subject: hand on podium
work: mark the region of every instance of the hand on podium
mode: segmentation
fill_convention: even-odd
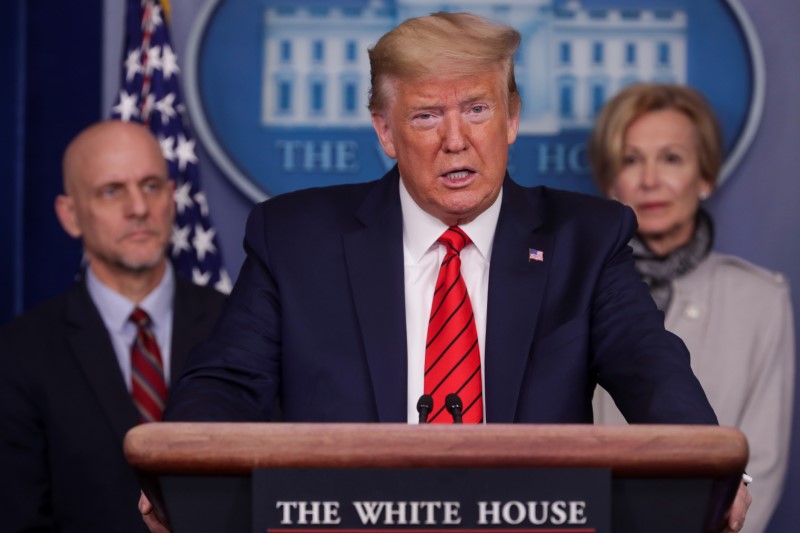
[[[744,482],[741,481],[736,496],[731,506],[726,515],[726,523],[722,533],[740,532],[744,525],[746,513],[752,501],[752,497]]]
[[[151,533],[171,533],[169,529],[159,519],[155,511],[155,507],[153,505],[145,495],[144,492],[141,492],[138,508],[146,525]]]

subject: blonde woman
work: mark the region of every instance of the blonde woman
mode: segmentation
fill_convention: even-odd
[[[711,108],[697,90],[682,86],[657,84],[636,84],[625,89],[605,105],[598,118],[588,149],[596,184],[601,192],[633,208],[640,227],[631,243],[637,268],[660,309],[665,312],[665,327],[683,339],[690,351],[692,368],[703,386],[721,425],[739,427],[747,436],[751,450],[747,471],[755,480],[749,488],[754,499],[745,523],[745,532],[763,532],[780,497],[787,467],[791,423],[795,348],[789,289],[784,278],[739,258],[713,251],[713,222],[701,202],[713,192],[722,162],[722,146],[719,128]],[[609,395],[599,388],[594,401],[596,423],[625,423]]]

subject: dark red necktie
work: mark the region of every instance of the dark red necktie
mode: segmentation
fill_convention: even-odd
[[[483,418],[481,367],[477,332],[473,311],[465,283],[461,275],[460,251],[472,241],[459,227],[451,227],[437,240],[446,246],[447,251],[439,272],[434,293],[426,345],[424,390],[433,397],[433,411],[428,421],[434,423],[451,423],[452,419],[445,409],[445,398],[452,393],[457,394],[463,403],[463,423],[481,423]]]
[[[162,357],[157,343],[152,331],[151,320],[146,312],[137,307],[131,315],[130,319],[137,327],[137,334],[131,349],[132,377],[132,398],[139,414],[139,423],[161,421],[167,394],[167,389],[164,377]]]

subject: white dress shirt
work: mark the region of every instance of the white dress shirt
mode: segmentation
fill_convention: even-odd
[[[423,210],[416,204],[400,179],[400,194],[403,224],[405,306],[408,352],[408,398],[407,415],[409,423],[417,423],[418,415],[416,407],[417,401],[424,391],[424,372],[427,331],[435,285],[441,264],[446,254],[445,246],[436,242],[448,226]],[[484,355],[490,259],[495,231],[499,215],[502,197],[502,191],[494,203],[473,221],[460,227],[473,242],[461,251],[461,272],[467,287],[473,309],[480,350],[482,385],[484,381]],[[484,413],[486,412],[486,399],[483,395]]]

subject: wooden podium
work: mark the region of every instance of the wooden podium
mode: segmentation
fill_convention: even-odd
[[[251,532],[250,474],[255,468],[467,468],[480,467],[609,468],[612,476],[612,528],[613,532],[715,532],[723,522],[723,515],[735,496],[749,453],[744,435],[736,429],[707,426],[638,425],[628,426],[490,424],[480,425],[328,424],[156,423],[137,426],[127,434],[124,445],[126,458],[139,474],[146,492],[159,510],[169,518],[174,533]]]

